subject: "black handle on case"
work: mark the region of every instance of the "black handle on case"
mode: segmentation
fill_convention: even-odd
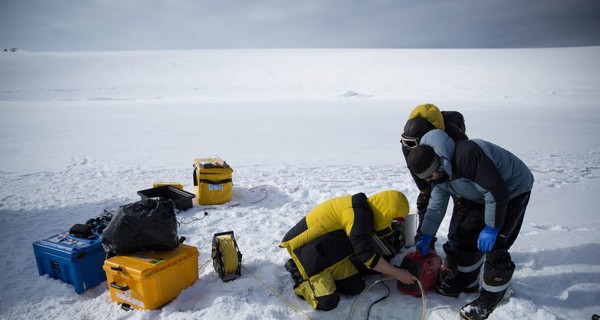
[[[110,286],[116,289],[123,291],[128,291],[129,289],[129,287],[127,286],[121,286],[117,284],[114,281],[110,283]]]
[[[197,178],[196,168],[194,166],[193,177],[193,185],[196,186],[198,185]]]
[[[232,179],[227,179],[212,181],[214,180],[204,179],[200,179],[199,181],[202,183],[212,184],[214,185],[227,183],[232,182]]]

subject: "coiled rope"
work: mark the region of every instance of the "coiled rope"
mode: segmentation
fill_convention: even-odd
[[[232,235],[225,235],[217,238],[218,244],[223,257],[222,256],[223,271],[225,275],[230,275],[236,272],[238,268],[239,262],[236,246],[233,239]]]
[[[238,249],[234,236],[233,231],[218,233],[214,235],[211,256],[213,260],[213,264],[215,271],[217,271],[222,280],[226,282],[236,279],[241,275],[240,268],[242,255]]]

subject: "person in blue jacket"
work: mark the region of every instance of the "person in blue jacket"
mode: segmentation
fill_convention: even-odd
[[[457,296],[460,292],[480,290],[477,299],[463,307],[459,313],[466,320],[486,319],[503,298],[510,283],[515,266],[508,251],[518,236],[534,182],[532,173],[520,159],[510,152],[492,143],[477,139],[454,141],[443,131],[435,129],[425,134],[421,140],[420,145],[411,151],[407,160],[409,169],[420,178],[432,183],[431,196],[421,228],[423,235],[416,245],[424,256],[428,253],[430,241],[435,235],[445,215],[450,197],[456,195],[470,200],[468,207],[454,212],[463,216],[456,230],[457,250],[447,253],[452,255],[457,264],[457,270],[453,275],[440,280],[436,286],[437,291],[444,295]],[[483,265],[483,281],[479,288],[479,273]]]

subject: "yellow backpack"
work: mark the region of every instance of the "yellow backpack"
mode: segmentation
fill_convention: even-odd
[[[195,158],[193,162],[194,171],[193,176],[194,182],[194,186],[197,186],[197,197],[199,205],[222,204],[232,200],[233,196],[232,169],[225,161],[217,158]]]

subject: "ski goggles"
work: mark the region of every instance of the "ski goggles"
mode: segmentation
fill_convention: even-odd
[[[403,146],[409,149],[413,149],[419,145],[419,138],[406,136],[407,135],[402,134],[401,136],[401,140],[400,140]]]

